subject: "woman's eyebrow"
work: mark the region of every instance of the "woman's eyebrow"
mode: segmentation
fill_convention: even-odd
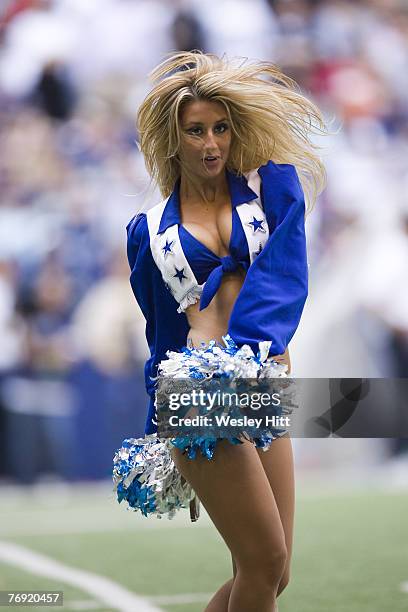
[[[203,125],[203,123],[198,121],[192,121],[188,123],[187,123],[185,127],[187,127],[193,125]],[[226,117],[221,119],[220,119],[214,122],[217,123],[228,120],[227,119]]]

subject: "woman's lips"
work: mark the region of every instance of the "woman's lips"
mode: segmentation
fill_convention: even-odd
[[[221,159],[217,157],[217,158],[213,160],[209,160],[205,159],[204,160],[205,165],[210,168],[217,166],[220,160]]]

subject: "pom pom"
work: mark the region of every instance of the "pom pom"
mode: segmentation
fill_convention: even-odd
[[[184,347],[181,352],[170,351],[166,353],[168,359],[162,360],[158,367],[159,376],[174,378],[194,378],[198,380],[213,378],[265,378],[286,377],[287,365],[280,364],[267,357],[271,342],[267,341],[259,343],[259,351],[256,356],[249,345],[243,345],[240,349],[230,336],[226,334],[223,338],[225,348],[214,341],[210,341],[207,345],[203,342],[201,347],[197,348]]]
[[[185,435],[170,439],[160,438],[154,433],[138,439],[132,438],[126,439],[114,457],[113,480],[118,502],[126,501],[129,509],[141,512],[144,516],[155,515],[158,519],[165,515],[171,520],[178,509],[190,507],[190,513],[194,502],[196,507],[191,517],[192,521],[199,517],[197,509],[199,501],[190,485],[178,471],[171,456],[171,447],[177,447],[191,459],[196,459],[198,453],[209,460],[213,459],[217,443],[222,438],[207,436]],[[224,347],[213,341],[198,348],[184,347],[181,352],[167,351],[167,358],[159,364],[158,375],[169,379],[186,378],[201,380],[216,378],[232,379],[237,378],[276,378],[286,377],[287,366],[274,361],[268,356],[271,343],[267,341],[259,343],[259,351],[256,355],[247,344],[239,348],[228,334],[223,337]],[[245,438],[264,451],[269,448],[274,439],[286,433],[259,431],[259,437],[252,438],[244,431],[238,436],[225,434],[225,438],[232,444],[241,444]]]
[[[137,439],[131,438],[124,441],[114,457],[113,480],[118,502],[126,501],[129,509],[138,510],[145,516],[153,514],[159,519],[166,514],[170,520],[179,508],[187,508],[194,496],[194,492],[191,487],[178,471],[171,456],[169,440],[160,440],[155,433]]]

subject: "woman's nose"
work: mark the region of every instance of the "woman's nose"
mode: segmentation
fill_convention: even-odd
[[[211,148],[213,146],[217,146],[215,136],[213,132],[211,131],[210,131],[206,133],[205,140],[205,144],[207,148]]]

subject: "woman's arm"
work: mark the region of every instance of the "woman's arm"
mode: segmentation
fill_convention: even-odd
[[[262,180],[263,203],[268,220],[271,226],[271,234],[264,248],[249,269],[231,315],[228,332],[238,345],[249,344],[255,351],[259,342],[265,340],[272,341],[270,353],[288,360],[287,347],[298,326],[308,292],[308,273],[305,230],[304,226],[305,206],[303,192],[294,166],[286,164],[280,165],[270,162],[258,170]]]

